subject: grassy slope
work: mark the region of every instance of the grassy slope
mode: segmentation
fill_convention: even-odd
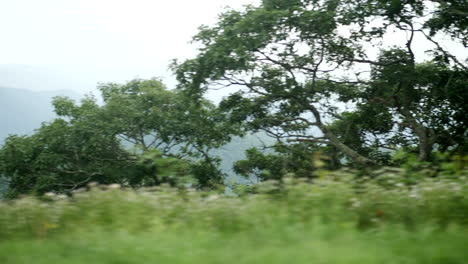
[[[307,230],[284,227],[284,229],[273,229],[256,232],[233,234],[208,233],[192,231],[172,233],[147,233],[141,234],[115,233],[103,233],[99,232],[65,236],[44,240],[19,240],[0,243],[0,263],[110,263],[277,263],[385,263],[436,263],[440,264],[461,263],[468,261],[467,239],[468,231],[459,229],[441,232],[428,231],[408,232],[397,228],[376,232],[361,232],[323,227],[318,230]]]
[[[382,188],[375,184],[369,184],[357,191],[350,183],[324,181],[315,184],[301,183],[291,183],[278,192],[271,182],[258,187],[258,195],[248,195],[238,198],[231,198],[195,192],[181,192],[171,189],[160,189],[156,191],[98,190],[77,194],[73,199],[53,198],[49,201],[40,201],[29,197],[10,203],[0,204],[0,263],[204,263],[324,263],[426,263],[450,264],[455,263],[468,263],[468,182],[455,180],[428,180],[415,187]]]

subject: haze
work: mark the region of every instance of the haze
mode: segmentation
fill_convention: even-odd
[[[167,68],[171,60],[176,58],[181,60],[194,56],[196,52],[195,45],[190,44],[191,37],[197,33],[197,28],[203,24],[213,24],[226,5],[238,9],[244,5],[258,2],[258,0],[173,0],[169,1],[139,0],[6,0],[0,2],[0,29],[2,40],[0,47],[0,87],[17,88],[39,91],[71,90],[77,92],[86,93],[94,90],[98,82],[123,82],[136,78],[161,77],[170,89],[177,83]],[[424,52],[431,44],[417,36],[414,41],[419,43],[418,58],[424,58]],[[447,45],[447,49],[460,56],[462,60],[466,59],[466,52],[462,47],[455,45]],[[394,35],[394,43],[386,43],[386,46],[404,43],[407,36]],[[217,91],[209,95],[212,100],[217,101],[222,97],[224,92]],[[375,56],[378,50],[367,51]],[[451,44],[449,40],[443,42]]]
[[[147,78],[154,76],[162,77],[170,88],[176,84],[167,67],[173,58],[183,59],[195,55],[195,46],[188,44],[200,25],[214,23],[218,14],[227,6],[238,8],[255,0],[204,0],[200,1],[186,0],[157,1],[152,0],[16,0],[0,2],[0,29],[2,40],[0,47],[0,87],[20,88],[38,91],[71,90],[83,93],[93,91],[98,82],[123,82],[136,77]]]

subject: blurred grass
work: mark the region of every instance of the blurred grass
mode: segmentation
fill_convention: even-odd
[[[306,180],[287,178],[282,183],[271,181],[265,182],[237,197],[228,197],[220,194],[162,187],[137,190],[112,188],[104,186],[97,186],[69,197],[51,194],[42,198],[28,197],[0,203],[0,263],[207,263],[444,263],[468,263],[468,184],[464,176],[456,178],[429,178],[410,185],[402,184],[398,175],[386,174],[376,180],[369,179],[358,182],[345,172],[311,183]]]
[[[337,228],[323,227],[312,229],[292,228],[282,229],[273,228],[245,233],[244,232],[228,235],[224,233],[191,231],[180,232],[155,232],[135,234],[124,232],[102,232],[71,234],[44,240],[15,240],[0,244],[0,263],[119,263],[286,263],[357,263],[435,263],[439,264],[464,263],[468,260],[468,253],[466,246],[466,230],[455,228],[441,232],[430,230],[420,230],[412,233],[395,227],[383,230],[360,232],[346,228]]]

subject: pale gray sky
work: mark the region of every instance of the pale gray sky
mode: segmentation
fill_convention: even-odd
[[[68,89],[86,91],[94,89],[96,83],[109,81],[122,82],[138,76],[144,78],[155,76],[164,77],[169,86],[174,86],[174,81],[167,69],[170,60],[176,58],[183,59],[195,55],[195,46],[188,43],[200,25],[214,23],[218,14],[227,6],[238,8],[255,0],[172,0],[168,1],[146,0],[0,0],[0,85],[35,90],[45,90]]]
[[[163,77],[168,87],[174,87],[175,82],[167,68],[173,58],[184,59],[195,55],[195,46],[188,43],[201,24],[213,24],[225,6],[230,6],[237,9],[247,4],[258,2],[258,0],[171,0],[167,1],[149,0],[0,0],[0,86],[38,90],[57,90],[61,89],[85,92],[93,90],[98,82],[122,82],[135,78]],[[424,51],[432,46],[418,36],[415,40],[421,48],[415,51],[424,60]],[[466,49],[451,45],[448,39],[447,49],[466,58]],[[394,34],[386,46],[404,42],[407,36]]]

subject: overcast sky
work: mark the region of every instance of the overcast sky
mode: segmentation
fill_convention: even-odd
[[[0,0],[0,86],[38,90],[57,90],[61,89],[88,92],[93,90],[98,82],[122,82],[136,78],[162,77],[170,88],[175,86],[175,80],[167,68],[172,58],[184,59],[196,55],[195,46],[188,43],[201,24],[213,24],[226,5],[237,9],[247,4],[258,2],[258,0],[172,0],[168,1],[148,0]],[[415,41],[420,48],[415,51],[424,59],[424,50],[431,47],[418,36]],[[389,38],[387,45],[402,44],[408,36],[400,34]],[[446,46],[457,55],[466,54],[466,49],[455,46]],[[212,99],[217,100],[223,95],[219,94]]]
[[[87,92],[94,89],[97,82],[121,82],[137,77],[148,78],[154,76],[163,77],[170,87],[176,84],[166,68],[173,58],[183,59],[195,55],[195,46],[188,43],[200,25],[214,23],[218,14],[227,6],[238,8],[255,0],[172,0],[168,1],[146,0],[0,0],[0,85],[37,90],[73,89]]]

